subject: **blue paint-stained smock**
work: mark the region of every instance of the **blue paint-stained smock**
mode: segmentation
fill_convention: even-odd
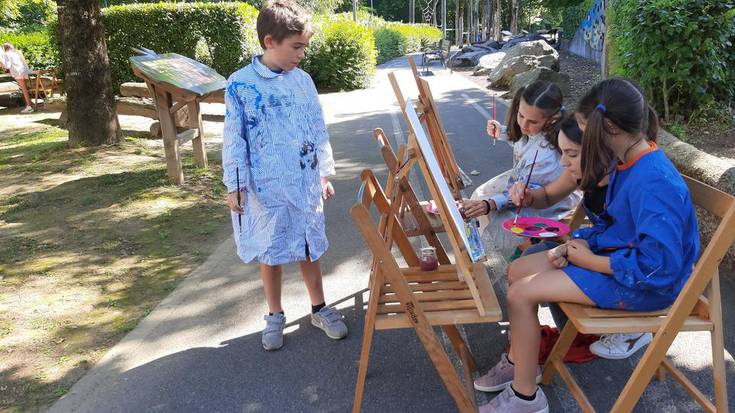
[[[611,173],[606,198],[606,209],[592,227],[580,229],[572,237],[585,239],[594,253],[610,257],[610,265],[613,271],[612,275],[598,273],[571,264],[563,269],[583,292],[601,308],[649,311],[665,308],[673,303],[689,277],[699,253],[700,245],[697,219],[688,188],[679,173],[663,152],[652,143],[651,149],[638,158],[618,167]]]
[[[320,177],[334,175],[334,162],[323,115],[314,83],[307,73],[297,68],[289,71],[275,72],[262,64],[259,57],[254,57],[251,64],[232,74],[229,78],[225,96],[226,109],[222,158],[224,173],[223,180],[229,192],[237,191],[236,170],[239,166],[240,187],[245,191],[241,231],[236,213],[231,214],[238,256],[246,263],[255,260],[272,266],[305,260],[307,250],[312,261],[318,260],[328,248],[325,225]]]

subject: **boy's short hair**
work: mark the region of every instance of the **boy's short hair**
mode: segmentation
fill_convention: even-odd
[[[276,41],[280,43],[288,36],[314,32],[310,14],[302,7],[293,1],[287,0],[271,0],[261,9],[258,16],[256,25],[258,37],[261,46],[265,49],[264,39],[268,34]]]

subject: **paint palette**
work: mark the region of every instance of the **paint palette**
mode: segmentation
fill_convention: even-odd
[[[519,236],[537,238],[552,238],[564,235],[570,232],[570,228],[564,223],[550,219],[538,217],[519,217],[514,225],[513,218],[506,220],[503,224],[503,228],[507,231]]]

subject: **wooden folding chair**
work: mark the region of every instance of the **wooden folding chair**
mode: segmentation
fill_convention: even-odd
[[[43,91],[44,103],[58,90],[58,83],[55,66],[49,68],[36,71],[33,74],[35,78],[32,89],[34,92],[34,110],[37,110],[39,97],[39,93]]]
[[[457,324],[496,322],[503,316],[483,264],[475,262],[469,269],[463,268],[466,260],[458,260],[457,264],[441,264],[437,271],[425,272],[420,270],[418,257],[401,225],[397,212],[407,191],[393,190],[391,200],[387,197],[374,175],[369,169],[362,172],[362,184],[357,195],[357,202],[351,209],[351,213],[373,255],[373,262],[369,286],[370,296],[366,312],[362,348],[353,408],[353,412],[360,412],[372,339],[375,330],[405,328],[414,328],[421,342],[458,408],[461,412],[476,412],[472,374],[476,367],[468,348],[456,327]],[[464,387],[432,326],[442,326],[462,364],[464,372]],[[397,246],[407,266],[401,267],[391,252],[393,244]],[[379,222],[375,222],[370,212],[372,206],[378,210]],[[447,255],[439,243],[440,257]],[[401,176],[396,178],[400,185]],[[471,292],[470,285],[476,290]]]
[[[577,333],[597,334],[651,332],[655,336],[612,408],[611,412],[628,412],[632,411],[654,374],[662,381],[667,370],[707,412],[728,412],[725,371],[722,314],[718,265],[735,239],[735,197],[683,175],[695,204],[721,219],[720,223],[710,242],[700,257],[691,275],[673,305],[666,310],[651,312],[615,311],[575,304],[563,303],[559,304],[569,319],[544,366],[542,383],[549,384],[557,371],[585,413],[595,411],[563,362],[563,358]],[[679,331],[709,331],[711,336],[715,405],[689,380],[666,357],[666,353]]]

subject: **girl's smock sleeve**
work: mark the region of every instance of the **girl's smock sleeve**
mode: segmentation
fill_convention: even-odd
[[[540,146],[538,155],[529,184],[529,189],[532,190],[544,186],[558,178],[561,174],[562,169],[554,149],[550,147]],[[517,165],[516,170],[503,192],[491,196],[498,210],[513,206],[509,192],[510,188],[517,182],[525,183],[531,170],[535,153],[535,149],[529,148]]]
[[[237,181],[236,168],[239,168],[239,178],[240,188],[246,191],[248,190],[247,185],[249,181],[249,169],[246,164],[246,144],[247,134],[245,118],[246,116],[239,96],[236,89],[237,83],[230,80],[226,89],[225,96],[226,111],[224,124],[222,156],[223,174],[223,181],[227,188],[228,192],[233,192],[237,191]]]
[[[687,227],[687,213],[691,210],[691,206],[687,205],[688,199],[669,184],[661,179],[656,179],[652,186],[639,186],[630,192],[630,204],[633,211],[633,218],[638,236],[631,248],[617,249],[610,257],[610,264],[615,279],[622,284],[631,288],[660,289],[664,290],[672,286],[682,275],[683,267],[683,241]],[[661,188],[655,192],[646,189],[652,187]]]

